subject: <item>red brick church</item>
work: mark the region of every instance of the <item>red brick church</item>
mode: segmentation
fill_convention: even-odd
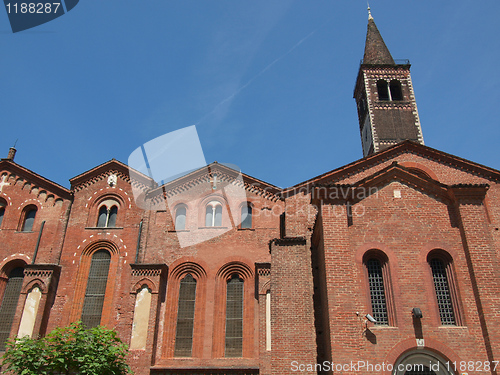
[[[0,352],[7,337],[44,335],[55,328],[81,319],[88,327],[103,325],[115,329],[130,348],[129,362],[137,375],[218,374],[433,374],[499,374],[500,344],[500,171],[425,146],[410,74],[409,61],[394,61],[370,14],[364,55],[354,89],[364,158],[284,190],[247,175],[242,175],[246,198],[231,205],[237,212],[230,212],[228,198],[215,181],[233,182],[234,170],[216,163],[160,186],[140,172],[130,177],[128,166],[114,159],[72,178],[70,190],[14,162],[15,148],[0,164]],[[207,233],[212,239],[180,247],[179,238]],[[141,190],[149,209],[137,207],[132,189]],[[241,224],[235,226],[233,218],[241,213]],[[167,197],[173,210],[165,209]]]

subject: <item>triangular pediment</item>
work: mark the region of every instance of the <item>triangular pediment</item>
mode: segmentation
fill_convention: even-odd
[[[410,168],[407,168],[395,162],[385,168],[360,180],[353,184],[315,184],[312,189],[312,200],[314,203],[339,202],[345,202],[356,203],[366,198],[383,187],[393,182],[398,182],[408,186],[427,195],[435,197],[444,202],[449,203],[454,200],[457,194],[480,197],[484,197],[489,187],[489,184],[466,184],[446,185],[428,176]]]
[[[78,175],[70,179],[71,187],[72,190],[76,191],[80,190],[97,182],[98,181],[105,179],[112,174],[128,183],[138,184],[142,189],[151,189],[157,187],[157,185],[154,180],[138,171],[131,168],[127,165],[115,159],[113,159],[104,163]]]
[[[215,162],[196,170],[174,180],[168,182],[152,190],[147,196],[152,197],[163,195],[168,198],[192,189],[201,184],[223,182],[227,183],[229,182],[241,184],[245,191],[261,196],[269,200],[276,201],[280,199],[282,190],[278,187],[253,177],[218,162]]]
[[[58,198],[65,199],[71,199],[72,197],[71,191],[64,187],[8,159],[2,159],[0,162],[0,182],[3,186],[4,184],[15,185],[20,185],[23,189],[28,183],[30,186],[30,191],[36,191],[41,192],[45,191],[50,195],[54,195],[57,200]]]
[[[346,165],[303,182],[292,187],[285,189],[283,193],[285,197],[294,195],[298,192],[305,192],[311,190],[313,186],[320,185],[324,185],[341,184],[345,181],[349,181],[349,184],[356,184],[360,181],[376,174],[380,169],[381,164],[385,168],[403,155],[414,156],[435,163],[435,164],[475,178],[479,184],[484,182],[489,183],[496,183],[500,182],[500,171],[482,165],[411,141],[405,141],[387,149],[358,160]],[[445,184],[449,186],[461,184],[464,180],[457,176],[456,181],[449,181]],[[427,175],[438,183],[444,183],[440,179],[436,178],[431,170]],[[404,168],[405,163],[401,163],[400,167]],[[426,171],[422,171],[419,175],[424,175]],[[413,171],[412,174],[419,174]],[[413,168],[405,168],[409,170]]]

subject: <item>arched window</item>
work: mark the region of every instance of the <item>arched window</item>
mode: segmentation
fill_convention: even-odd
[[[29,232],[33,230],[33,227],[37,211],[37,207],[31,207],[27,209],[26,208],[24,215],[22,229],[20,229],[24,232]]]
[[[98,220],[97,227],[106,227],[106,225],[108,217],[108,210],[106,206],[102,206],[99,210]]]
[[[403,100],[401,85],[401,83],[397,80],[391,80],[390,85],[390,94],[391,100]]]
[[[106,289],[111,258],[110,253],[106,250],[99,250],[94,253],[92,257],[84,300],[81,318],[82,322],[89,328],[100,325]]]
[[[252,228],[252,208],[250,204],[246,204],[242,206],[241,211],[241,228]]]
[[[425,349],[418,349],[413,351],[407,352],[400,357],[393,366],[393,375],[452,375],[453,371],[449,370],[452,366],[446,365],[452,362],[445,359],[436,353],[428,351]]]
[[[206,207],[205,224],[205,226],[210,227],[217,227],[222,226],[222,206],[219,202],[215,201],[211,201]]]
[[[191,357],[192,353],[193,334],[195,310],[196,290],[196,281],[191,274],[187,274],[180,282],[178,306],[174,357]]]
[[[5,350],[5,342],[9,337],[16,312],[24,277],[24,270],[22,267],[18,267],[10,271],[0,307],[0,351]]]
[[[365,262],[367,270],[371,301],[372,315],[376,320],[378,325],[388,325],[389,323],[386,296],[382,266],[382,264],[380,260],[376,258],[371,258]]]
[[[6,206],[6,205],[1,199],[0,201],[0,227],[1,227],[3,220],[5,212]]]
[[[390,99],[387,81],[383,80],[379,80],[378,82],[377,80],[377,88],[379,100],[384,101],[389,101]]]
[[[116,227],[116,223],[118,207],[113,205],[109,211],[109,215],[107,228],[108,227]]]
[[[116,227],[116,224],[118,208],[115,204],[110,208],[109,209],[107,205],[102,205],[99,210],[98,220],[97,225],[97,227],[106,227],[111,228]]]
[[[432,256],[429,260],[433,278],[434,286],[441,323],[443,325],[456,325],[456,319],[453,304],[453,297],[450,288],[451,262],[447,261],[440,257]]]
[[[233,275],[227,283],[226,302],[226,316],[225,339],[225,357],[242,357],[243,339],[243,301],[244,281],[237,275]]]
[[[185,230],[186,226],[186,215],[187,211],[185,206],[181,206],[176,209],[175,216],[175,230]]]

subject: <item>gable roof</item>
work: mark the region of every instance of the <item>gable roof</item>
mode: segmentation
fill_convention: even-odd
[[[396,145],[348,164],[305,181],[284,190],[283,192],[284,196],[294,195],[298,191],[307,191],[316,184],[322,184],[328,181],[333,181],[342,179],[379,164],[404,153],[411,153],[451,166],[461,169],[472,174],[477,175],[495,182],[500,182],[500,171],[432,148],[409,140],[407,140]]]
[[[152,178],[142,173],[115,159],[112,159],[76,176],[70,179],[71,187],[72,190],[78,190],[87,183],[110,171],[115,171],[122,175],[122,177],[129,182],[132,177],[132,180],[150,188],[155,188],[157,185]],[[133,176],[130,176],[130,172],[132,172]]]
[[[67,199],[72,199],[72,194],[70,190],[20,165],[10,159],[0,159],[0,169],[6,170],[11,172],[17,175],[24,176],[30,181],[34,183],[43,189],[48,190],[62,198]]]
[[[249,191],[265,197],[272,200],[276,200],[280,199],[282,189],[278,187],[238,171],[218,162],[214,162],[206,166],[198,169],[176,179],[159,186],[148,193],[148,196],[154,196],[163,192],[168,195],[172,196],[176,194],[192,187],[197,184],[206,182],[209,175],[217,174],[226,178],[236,178],[241,173],[245,189]]]
[[[440,198],[445,202],[449,202],[456,194],[473,194],[477,196],[484,196],[489,187],[489,184],[462,184],[446,185],[426,175],[405,167],[395,161],[383,169],[352,184],[315,184],[312,193],[312,201],[317,203],[327,200],[358,202],[370,195],[372,187],[378,188],[392,181],[399,181],[420,191]]]

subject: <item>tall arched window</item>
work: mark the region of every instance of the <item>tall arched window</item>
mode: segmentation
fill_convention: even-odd
[[[195,310],[196,290],[196,281],[191,274],[187,274],[180,282],[178,306],[174,357],[191,357],[192,353],[193,334]]]
[[[453,297],[450,288],[451,262],[448,261],[440,257],[435,256],[431,256],[429,260],[433,278],[434,286],[441,323],[443,325],[456,325],[456,320],[453,302]]]
[[[100,325],[108,277],[111,255],[107,250],[99,250],[94,253],[92,257],[84,300],[81,318],[82,322],[89,328]]]
[[[103,205],[99,210],[98,220],[97,227],[106,227],[106,225],[108,217],[108,211],[107,207]]]
[[[6,205],[3,201],[0,200],[0,227],[1,227],[5,213]]]
[[[9,337],[16,312],[24,277],[24,269],[21,267],[17,267],[10,271],[0,307],[0,351],[5,350],[5,342]]]
[[[175,230],[185,230],[186,226],[186,215],[187,211],[185,206],[181,206],[176,209],[175,216]]]
[[[210,227],[217,227],[222,226],[222,206],[219,202],[215,201],[211,201],[206,207],[205,224],[205,226]]]
[[[381,261],[376,258],[370,258],[366,263],[370,293],[372,311],[372,315],[376,320],[378,325],[389,325],[386,295],[385,291],[384,280]]]
[[[98,220],[97,227],[106,227],[111,228],[116,227],[116,223],[117,217],[118,207],[115,205],[109,208],[105,205],[102,205],[99,210]]]
[[[252,228],[252,208],[250,204],[246,204],[242,206],[241,211],[241,228]]]
[[[37,211],[37,207],[31,207],[27,209],[26,210],[24,214],[22,229],[20,229],[24,232],[29,232],[33,230],[33,227]]]
[[[388,85],[387,81],[383,80],[379,80],[378,82],[377,80],[377,89],[379,100],[384,101],[389,101],[390,99],[389,91],[388,89]]]
[[[390,85],[389,83],[390,90],[390,94],[391,100],[403,100],[401,85],[400,81],[396,80],[391,80]]]
[[[244,281],[237,275],[233,275],[227,283],[226,302],[226,316],[225,339],[225,357],[242,357],[243,339],[243,301]]]

